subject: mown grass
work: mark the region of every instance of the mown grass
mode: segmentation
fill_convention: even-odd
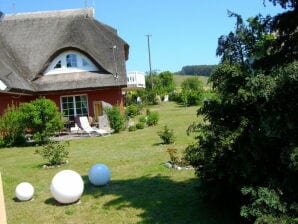
[[[162,224],[171,223],[201,223],[205,224],[226,223],[233,223],[228,211],[200,200],[200,193],[197,189],[198,181],[193,170],[185,170],[179,171],[166,168],[163,164],[170,159],[166,151],[168,146],[162,145],[157,133],[165,124],[174,131],[177,138],[175,146],[181,153],[188,144],[194,141],[191,136],[187,136],[185,131],[190,123],[198,119],[196,115],[196,107],[185,108],[170,102],[150,108],[160,113],[160,120],[159,125],[132,132],[125,131],[108,137],[90,137],[71,141],[69,149],[70,153],[69,164],[59,168],[46,169],[41,167],[45,163],[40,156],[34,153],[35,147],[0,149],[0,170],[2,174],[8,222],[9,224],[32,223],[101,223],[105,224],[124,223],[158,223]],[[68,205],[59,205],[52,197],[49,189],[51,180],[56,173],[64,169],[72,169],[79,173],[83,178],[85,185],[84,192],[79,203]],[[111,171],[111,180],[109,184],[103,187],[93,187],[88,180],[88,170],[94,163],[103,163],[109,166]],[[35,188],[34,200],[26,202],[18,202],[15,197],[15,188],[17,184],[24,181],[30,182]]]

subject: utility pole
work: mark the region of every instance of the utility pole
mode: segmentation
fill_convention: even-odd
[[[149,74],[151,81],[151,87],[153,90],[153,79],[152,75],[151,62],[150,46],[150,37],[153,36],[149,34],[145,35],[147,36],[148,52],[149,60]]]

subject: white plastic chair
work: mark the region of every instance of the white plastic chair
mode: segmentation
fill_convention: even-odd
[[[75,118],[75,121],[77,125],[81,130],[85,132],[91,136],[91,134],[93,134],[102,135],[100,136],[111,134],[105,130],[96,128],[95,127],[91,127],[89,123],[88,118],[85,116],[82,117],[79,117]]]

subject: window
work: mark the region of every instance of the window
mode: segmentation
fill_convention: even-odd
[[[70,73],[86,71],[99,71],[99,70],[95,64],[86,56],[79,52],[75,51],[67,51],[62,53],[53,60],[51,64],[45,72],[44,74],[47,75],[51,74]]]
[[[54,67],[54,69],[62,68],[61,67],[61,60],[59,60]]]
[[[61,106],[62,112],[66,118],[67,117],[70,120],[74,120],[74,117],[77,116],[88,116],[88,107],[87,96],[85,95],[78,95],[76,96],[65,96],[61,97]]]
[[[85,68],[85,66],[89,66],[90,65],[88,61],[86,59],[82,58],[82,64]]]
[[[77,55],[75,54],[67,54],[66,57],[66,65],[68,68],[71,67],[78,67],[77,64]]]

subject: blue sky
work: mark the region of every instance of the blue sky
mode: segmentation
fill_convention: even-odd
[[[149,70],[147,42],[146,34],[150,34],[150,47],[151,53],[152,69],[159,72],[168,70],[174,72],[181,70],[182,66],[189,65],[217,64],[219,60],[215,54],[218,39],[221,35],[226,34],[234,29],[235,20],[227,17],[227,9],[240,14],[246,19],[259,13],[266,15],[275,15],[283,10],[278,6],[274,7],[270,2],[266,1],[266,8],[263,4],[263,0],[251,0],[247,1],[231,0],[0,0],[0,10],[8,14],[15,12],[15,13],[81,8],[85,7],[85,5],[92,6],[94,1],[96,19],[117,29],[119,36],[123,38],[130,46],[130,50],[129,59],[126,64],[128,71],[136,70],[145,72]]]

